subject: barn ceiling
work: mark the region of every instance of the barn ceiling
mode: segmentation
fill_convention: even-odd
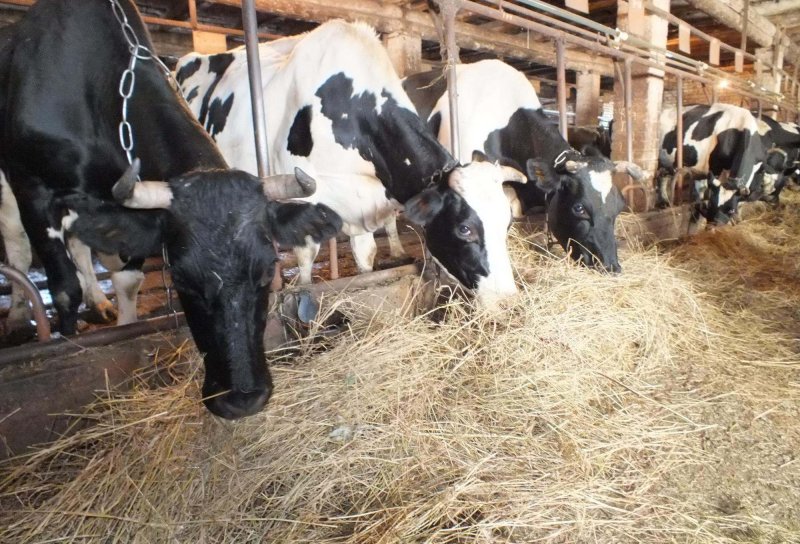
[[[366,19],[374,24],[382,11],[393,12],[396,20],[387,27],[407,26],[415,21],[430,25],[426,0],[298,0],[257,0],[259,31],[271,36],[293,35],[311,29],[322,19],[338,14]],[[463,11],[458,15],[462,27],[476,33],[475,47],[462,47],[462,58],[468,61],[490,56],[501,56],[531,76],[547,80],[555,78],[555,55],[550,41],[513,25]],[[717,8],[731,9],[738,2],[749,1],[753,12],[767,18],[790,38],[800,41],[800,0],[671,0],[671,12],[691,25],[731,46],[740,47],[742,34],[730,24],[724,24],[706,12],[719,14]],[[241,12],[239,0],[195,0],[197,20],[205,24],[241,30]],[[190,22],[190,0],[135,0],[144,14],[161,19]],[[606,60],[568,46],[568,68],[584,69],[588,66],[605,64],[599,71],[605,75],[603,82],[607,89],[611,84],[611,66]],[[589,13],[580,15],[611,28],[617,27],[617,0],[589,0]],[[423,56],[430,61],[440,60],[437,36],[428,32],[423,38]],[[699,61],[708,62],[709,46],[705,40],[693,37],[689,56]],[[676,25],[669,25],[668,49],[678,51],[678,31]],[[721,52],[721,66],[732,69],[734,55],[723,48]],[[30,4],[31,0],[0,0],[0,7]],[[565,0],[545,0],[549,4],[563,9]],[[506,0],[505,5],[523,6],[525,0]],[[751,38],[746,48],[752,54],[758,45]],[[161,30],[186,34],[188,30],[165,27]],[[496,4],[486,0],[475,0],[479,3],[496,8]],[[795,59],[789,54],[784,63],[793,63]],[[241,38],[233,37],[229,40],[235,44]],[[529,47],[537,50],[528,54]]]

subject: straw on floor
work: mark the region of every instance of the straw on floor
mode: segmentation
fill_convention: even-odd
[[[340,543],[593,542],[800,542],[800,418],[800,324],[800,202],[777,212],[767,211],[733,228],[708,232],[672,249],[631,250],[623,254],[624,273],[614,278],[536,252],[524,235],[516,233],[512,246],[523,292],[501,315],[479,313],[462,302],[452,302],[441,321],[400,311],[364,319],[346,296],[330,305],[354,317],[345,333],[322,342],[306,342],[293,359],[282,358],[273,367],[276,390],[265,413],[233,424],[213,419],[199,403],[199,358],[188,344],[160,357],[131,394],[103,394],[85,416],[96,424],[26,457],[0,467],[0,542],[289,542]],[[151,388],[154,373],[170,385]]]

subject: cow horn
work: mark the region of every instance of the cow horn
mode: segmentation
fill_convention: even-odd
[[[643,170],[639,166],[634,163],[626,161],[615,161],[615,166],[614,171],[620,173],[628,173],[634,180],[638,182],[642,181],[645,177]]]
[[[140,168],[140,160],[136,157],[112,188],[112,196],[125,207],[139,209],[149,209],[168,208],[172,199],[172,192],[168,184],[162,181],[149,181],[137,182]]]
[[[134,158],[132,162],[112,188],[112,194],[115,200],[121,203],[131,197],[134,191],[134,185],[137,181],[140,169],[140,159]]]
[[[522,184],[527,183],[527,176],[517,169],[510,166],[504,165],[500,167],[502,172],[503,178],[503,182],[517,182]]]
[[[293,174],[284,174],[269,176],[262,180],[264,192],[271,200],[279,200],[312,196],[316,190],[316,180],[301,169],[296,167]]]

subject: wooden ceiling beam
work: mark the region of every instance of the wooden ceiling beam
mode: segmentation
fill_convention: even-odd
[[[723,2],[716,0],[687,0],[688,4],[706,13],[727,26],[741,33],[743,26],[743,18],[741,14],[743,10],[743,0],[727,0]],[[772,47],[775,37],[780,30],[771,21],[754,10],[750,10],[748,16],[747,32],[748,40],[752,40],[762,47]],[[800,56],[800,49],[792,42],[786,56]]]

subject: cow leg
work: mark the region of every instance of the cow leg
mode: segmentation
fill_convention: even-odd
[[[137,260],[126,263],[121,260],[118,255],[113,255],[98,253],[98,257],[103,265],[110,273],[116,296],[118,313],[117,320],[117,326],[137,322],[137,296],[144,278],[141,268],[143,261]]]
[[[77,331],[78,309],[82,299],[82,292],[76,268],[69,256],[64,241],[65,226],[69,226],[77,215],[73,212],[60,219],[58,215],[51,220],[53,210],[48,205],[51,199],[50,192],[36,189],[37,185],[41,187],[41,181],[33,179],[23,181],[27,187],[31,187],[30,194],[18,201],[21,218],[26,231],[29,235],[30,241],[45,268],[50,293],[59,318],[59,332],[64,335],[73,335]]]
[[[74,236],[69,236],[67,240],[68,249],[74,263],[78,270],[78,277],[83,293],[83,301],[100,319],[104,323],[109,323],[116,318],[116,311],[113,305],[107,298],[100,287],[94,269],[90,248]]]
[[[359,273],[371,272],[373,269],[374,260],[377,252],[377,248],[373,234],[368,232],[363,234],[355,235],[350,236],[350,242],[354,257],[355,262]]]
[[[24,273],[28,272],[32,259],[30,242],[22,224],[16,199],[2,172],[0,172],[0,235],[4,241],[7,260],[9,265]],[[11,303],[8,318],[9,329],[14,330],[29,328],[32,317],[32,312],[22,289],[15,282],[12,286]]]
[[[661,209],[668,208],[671,204],[671,199],[670,195],[674,194],[674,189],[675,175],[670,175],[670,173],[667,169],[661,168],[656,173],[657,188],[655,208]]]
[[[310,237],[306,237],[306,246],[298,246],[293,249],[298,263],[299,273],[299,284],[312,284],[312,272],[314,260],[319,252],[320,244],[313,241]]]
[[[388,216],[384,225],[387,235],[388,242],[390,247],[390,253],[391,257],[396,258],[406,257],[406,253],[400,240],[397,228],[397,215],[395,211]]]
[[[522,204],[515,189],[513,187],[503,184],[503,190],[504,194],[509,202],[511,209],[512,219],[519,219],[523,218],[523,213]]]

